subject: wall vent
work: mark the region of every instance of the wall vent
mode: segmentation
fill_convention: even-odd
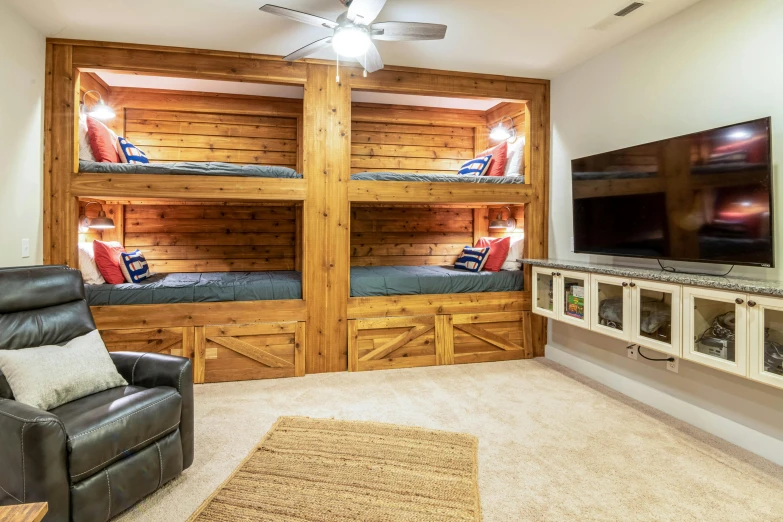
[[[619,17],[623,17],[644,6],[645,4],[641,2],[633,2],[624,8],[614,14],[614,16]]]

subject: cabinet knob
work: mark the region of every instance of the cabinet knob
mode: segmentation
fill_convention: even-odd
[[[752,301],[748,301],[748,306],[750,307],[754,307],[756,306],[756,302],[751,300]]]
[[[558,275],[557,274],[557,273],[553,271],[551,274],[553,277]]]
[[[625,287],[629,286],[628,285],[628,283],[626,282],[622,282],[622,286]]]
[[[561,274],[562,273],[558,272],[557,271],[556,276],[561,276]]]
[[[738,298],[735,300],[736,304],[740,305],[744,303],[744,300],[740,298]]]
[[[634,287],[637,285],[633,282],[631,282],[630,285],[630,287]]]

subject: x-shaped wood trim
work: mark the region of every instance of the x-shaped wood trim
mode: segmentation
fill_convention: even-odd
[[[435,328],[434,324],[414,327],[391,340],[385,344],[371,351],[359,359],[361,361],[368,361],[382,358],[408,343],[409,342],[427,333]]]
[[[278,368],[293,367],[293,364],[281,358],[267,352],[242,340],[232,337],[208,337],[209,340],[238,353],[254,360],[269,367]]]
[[[523,350],[523,347],[509,341],[498,335],[483,329],[474,325],[462,324],[455,324],[454,328],[462,331],[487,342],[497,347],[507,351]]]

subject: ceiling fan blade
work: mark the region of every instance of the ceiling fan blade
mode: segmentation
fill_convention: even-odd
[[[387,0],[352,0],[349,5],[349,9],[347,15],[348,19],[355,22],[357,17],[361,17],[360,23],[366,25],[370,25],[377,17],[383,8]]]
[[[337,27],[337,23],[321,17],[282,7],[269,4],[267,4],[259,8],[259,10],[265,12],[279,16],[285,17],[296,21],[312,25],[333,29]]]
[[[311,43],[288,55],[283,58],[286,61],[295,61],[310,55],[323,48],[330,45],[333,37],[329,36]]]
[[[382,59],[375,45],[371,43],[364,56],[359,56],[359,62],[363,64],[365,69],[369,74],[382,69],[384,66]]]
[[[445,38],[447,25],[412,22],[381,22],[372,24],[372,38],[378,40],[400,41],[413,40],[436,40]]]

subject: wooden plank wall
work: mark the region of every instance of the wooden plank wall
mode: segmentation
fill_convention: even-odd
[[[284,166],[295,169],[297,164],[297,118],[224,114],[219,112],[210,113],[170,110],[170,111],[126,108],[125,117],[125,137],[143,150],[152,162],[193,161],[215,161],[231,163]]]
[[[296,229],[294,205],[265,205],[176,204],[172,205],[125,205],[125,246],[127,250],[139,249],[144,253],[152,271],[161,273],[284,270],[293,270],[295,266],[295,251]]]
[[[351,172],[389,172],[435,174],[442,173],[456,173],[464,162],[474,157],[476,129],[484,125],[483,113],[475,111],[361,103],[353,103],[352,108]]]
[[[353,205],[351,212],[351,266],[397,266],[453,265],[465,245],[473,244],[474,209],[468,208],[425,206],[408,207],[394,206],[363,206]]]

